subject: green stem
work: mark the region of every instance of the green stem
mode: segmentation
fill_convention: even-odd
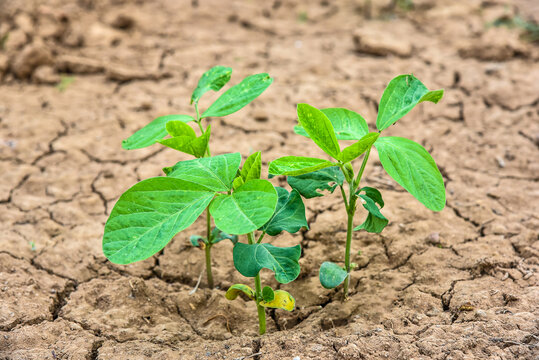
[[[351,246],[353,227],[353,220],[355,212],[355,196],[351,196],[351,201],[354,197],[354,203],[350,203],[350,209],[348,212],[347,235],[345,255],[345,267],[348,274],[344,282],[344,297],[345,301],[348,297],[348,295],[350,280],[350,275],[351,269],[350,262]]]
[[[206,209],[207,225],[207,230],[206,228],[207,236],[206,238],[208,243],[206,245],[205,250],[206,264],[207,282],[210,289],[214,287],[213,275],[212,275],[211,252],[212,243],[213,239],[211,237],[211,217],[209,207]]]
[[[255,299],[257,307],[259,322],[259,334],[262,335],[266,332],[266,316],[264,307],[259,304],[262,299],[262,292],[260,274],[255,275]],[[247,234],[248,242],[250,245],[254,244],[254,235],[252,232]]]
[[[258,240],[257,239],[257,243],[260,243],[264,237],[266,233],[267,232],[263,231],[260,236]]]
[[[196,113],[196,117],[195,121],[199,127],[202,136],[205,132],[205,130],[202,125],[198,107],[198,103],[195,103],[194,105]],[[211,157],[211,153],[209,143],[206,149],[206,153],[207,157]]]
[[[355,192],[359,186],[363,173],[371,151],[372,147],[370,148],[369,148],[365,154],[360,170],[355,180],[354,181],[354,187],[353,191],[355,194]]]

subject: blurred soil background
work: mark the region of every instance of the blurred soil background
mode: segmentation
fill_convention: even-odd
[[[448,359],[537,359],[539,355],[539,186],[539,5],[537,1],[475,0],[226,1],[218,0],[0,0],[0,359]],[[263,151],[264,164],[283,155],[323,156],[309,140],[293,134],[296,104],[303,101],[318,107],[347,107],[365,116],[373,130],[378,102],[385,86],[396,74],[413,73],[431,89],[444,88],[447,94],[438,105],[423,103],[387,131],[387,135],[407,136],[427,147],[439,165],[447,186],[447,208],[438,214],[429,211],[386,176],[375,154],[366,169],[366,184],[382,189],[390,224],[381,235],[354,233],[352,298],[343,304],[340,292],[322,289],[318,281],[318,268],[323,260],[342,261],[345,238],[345,215],[339,194],[306,201],[310,231],[274,238],[274,244],[303,246],[301,278],[281,287],[296,295],[297,309],[293,312],[269,311],[269,334],[257,337],[256,309],[251,302],[225,300],[224,291],[234,282],[247,282],[233,268],[230,243],[221,243],[213,249],[217,289],[206,290],[204,280],[195,295],[189,295],[204,267],[203,252],[189,245],[188,234],[203,232],[203,220],[178,236],[158,255],[139,263],[119,267],[107,261],[101,251],[102,228],[118,196],[138,180],[161,175],[161,169],[188,157],[157,146],[129,152],[122,150],[120,141],[159,115],[193,113],[188,100],[201,74],[214,65],[233,66],[232,84],[253,73],[268,72],[275,78],[273,85],[248,107],[226,118],[212,118],[212,153]],[[269,270],[262,272],[266,282],[278,287]],[[216,95],[208,94],[200,103],[204,109]]]

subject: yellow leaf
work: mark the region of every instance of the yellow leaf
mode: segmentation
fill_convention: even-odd
[[[283,290],[274,290],[274,300],[267,302],[261,301],[260,304],[262,306],[272,308],[278,308],[283,309],[287,311],[292,311],[295,307],[295,299],[287,292]]]
[[[254,291],[249,286],[242,284],[233,284],[227,291],[225,295],[225,297],[229,300],[235,300],[241,291],[251,299],[255,298],[254,297]]]

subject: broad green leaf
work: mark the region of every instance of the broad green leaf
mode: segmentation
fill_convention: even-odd
[[[270,302],[274,300],[275,296],[275,294],[272,288],[268,286],[265,286],[262,290],[262,298],[264,302]]]
[[[320,268],[319,273],[319,279],[322,286],[327,289],[332,289],[336,287],[342,283],[346,278],[348,274],[343,268],[336,264],[332,262],[323,262]]]
[[[257,229],[266,223],[272,216],[276,207],[278,198],[276,190],[269,181],[257,179],[245,183],[229,195],[223,195],[216,197],[210,206],[210,211],[218,228],[230,234],[245,234]]]
[[[277,308],[282,309],[288,311],[293,311],[295,307],[295,301],[294,297],[286,291],[282,290],[274,290],[274,299],[270,301],[263,300],[260,303],[261,306],[271,308]]]
[[[247,158],[241,170],[240,175],[244,182],[255,179],[260,179],[261,173],[261,151],[252,154]]]
[[[361,155],[367,151],[374,143],[379,137],[379,133],[373,132],[368,134],[363,137],[358,141],[342,150],[340,154],[340,160],[345,163],[353,160]]]
[[[381,214],[380,210],[376,204],[378,201],[382,201],[382,208],[383,204],[383,200],[381,200],[381,196],[378,198],[379,193],[369,192],[376,197],[374,199],[369,196],[370,193],[358,195],[364,201],[363,206],[369,213],[364,223],[354,228],[354,232],[355,231],[363,229],[371,233],[379,233],[388,225],[388,220]]]
[[[167,122],[176,120],[187,123],[194,120],[193,116],[183,115],[168,115],[166,116],[162,116],[157,118],[136,132],[127,139],[122,141],[122,147],[127,150],[143,148],[151,145],[164,138],[167,134],[166,126]]]
[[[203,237],[199,235],[191,235],[190,238],[190,243],[195,247],[196,247],[200,246],[200,242],[207,244],[207,240]]]
[[[252,288],[246,285],[242,284],[233,284],[227,291],[225,295],[226,299],[231,300],[235,300],[242,291],[245,295],[247,295],[250,299],[254,299],[255,294]]]
[[[409,112],[419,103],[425,101],[436,103],[443,97],[443,90],[429,91],[426,86],[419,81],[415,76],[411,75],[400,75],[391,80],[385,90],[380,101],[378,114],[376,124],[377,128],[381,131],[389,127]]]
[[[337,160],[340,153],[340,148],[331,122],[323,112],[308,104],[298,104],[297,109],[298,121],[313,141],[325,152]]]
[[[215,195],[215,191],[201,184],[179,179],[162,177],[157,177],[141,181],[126,191],[119,199],[115,205],[106,223],[102,245],[104,254],[111,262],[119,264],[126,264],[146,259],[161,250],[177,233],[191,225],[207,207]]]
[[[285,189],[281,187],[276,187],[278,198],[277,206],[272,217],[260,230],[264,231],[271,236],[275,236],[279,234],[284,230],[290,233],[295,233],[303,227],[308,228],[308,224],[305,215],[305,207],[300,195],[296,190],[292,190],[290,193]]]
[[[179,162],[171,168],[163,168],[168,177],[172,177],[179,178],[201,184],[215,191],[228,191],[232,189],[232,183],[238,171],[241,161],[241,155],[238,153],[232,153],[215,156]]]
[[[196,134],[194,130],[188,124],[181,121],[175,120],[166,123],[166,130],[168,134],[172,137],[181,136],[196,138]]]
[[[211,233],[212,240],[212,244],[215,244],[221,241],[226,240],[230,240],[235,245],[238,241],[238,236],[236,235],[231,235],[226,233],[222,231],[216,227],[214,227]]]
[[[275,273],[275,277],[278,282],[285,284],[290,282],[296,279],[300,272],[299,260],[301,253],[301,248],[299,244],[293,247],[277,247],[270,244],[263,243],[259,244],[246,244],[239,242],[234,246],[233,252],[233,256],[235,268],[244,276],[249,277],[255,277],[263,267],[271,270]]]
[[[209,125],[206,130],[204,134],[199,137],[183,136],[177,136],[159,141],[159,143],[166,146],[171,148],[194,156],[198,158],[202,158],[205,154],[207,149],[210,137],[211,131],[211,125]]]
[[[288,176],[287,179],[288,184],[294,189],[298,191],[304,198],[312,198],[325,195],[317,190],[327,190],[332,193],[338,185],[343,185],[344,179],[344,175],[339,167],[330,167],[306,174],[297,176]]]
[[[230,88],[224,93],[202,114],[201,118],[210,117],[222,117],[233,113],[239,110],[248,104],[261,94],[274,80],[266,73],[262,73],[246,77],[242,82]]]
[[[199,99],[207,92],[211,90],[215,91],[219,91],[230,79],[233,70],[229,67],[219,66],[215,66],[209,70],[204,73],[199,80],[197,87],[193,92],[191,98],[191,103],[198,103]]]
[[[285,156],[271,162],[269,166],[269,173],[273,175],[285,175],[296,176],[305,174],[336,165],[336,164],[330,161],[316,158],[291,156]]]
[[[375,144],[378,151],[380,160],[387,173],[398,183],[429,209],[436,211],[441,211],[445,206],[445,189],[442,175],[440,173],[436,164],[428,152],[419,144],[411,140],[399,137],[380,137]]]
[[[328,118],[333,126],[336,137],[339,140],[359,140],[369,132],[368,125],[364,118],[360,115],[350,110],[342,108],[327,108],[325,109],[320,109]],[[294,131],[298,134],[303,136],[310,137],[309,136],[303,127],[299,125],[294,127]]]

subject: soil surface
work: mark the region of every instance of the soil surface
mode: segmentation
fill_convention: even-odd
[[[363,1],[77,0],[0,0],[0,345],[0,359],[454,359],[537,359],[539,355],[539,64],[539,49],[521,27],[492,26],[518,17],[530,22],[539,19],[536,1],[415,0],[392,7],[390,0]],[[233,66],[232,85],[251,73],[268,72],[275,78],[274,84],[247,108],[224,119],[212,118],[212,153],[263,151],[264,163],[284,155],[323,156],[309,140],[293,134],[296,104],[303,101],[318,107],[345,107],[361,113],[373,128],[379,99],[387,82],[399,73],[413,73],[431,89],[445,88],[447,94],[439,104],[423,103],[385,132],[410,138],[426,146],[439,165],[447,186],[447,207],[439,214],[427,210],[385,174],[375,153],[366,170],[366,184],[382,189],[390,223],[381,235],[356,232],[353,241],[353,260],[359,267],[352,273],[351,300],[342,303],[340,291],[325,290],[318,284],[318,269],[323,260],[342,261],[345,241],[345,216],[339,193],[306,201],[310,231],[273,238],[272,243],[303,246],[301,278],[282,287],[295,295],[298,306],[294,312],[268,311],[268,333],[259,338],[254,303],[225,300],[223,291],[234,282],[252,283],[234,270],[228,241],[213,248],[216,289],[208,290],[203,279],[199,291],[189,295],[204,268],[203,251],[189,245],[188,236],[203,231],[204,218],[175,238],[158,256],[125,267],[109,263],[100,251],[104,222],[119,195],[138,180],[161,175],[161,168],[189,158],[158,146],[132,151],[121,150],[121,140],[161,114],[193,114],[188,99],[201,74],[215,64]],[[278,287],[270,271],[263,271],[263,282]],[[209,94],[200,102],[203,109],[216,95]]]

